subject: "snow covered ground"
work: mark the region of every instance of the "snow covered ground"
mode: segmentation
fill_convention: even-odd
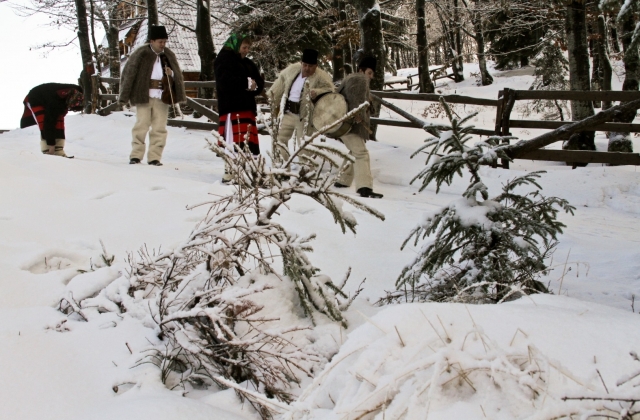
[[[415,304],[381,308],[370,305],[392,287],[403,266],[411,260],[414,250],[399,247],[421,215],[453,200],[465,188],[462,180],[436,195],[433,187],[421,192],[409,183],[425,162],[408,156],[427,138],[420,130],[380,127],[377,142],[369,142],[375,189],[386,196],[370,203],[387,216],[384,223],[355,209],[359,233],[343,235],[328,212],[310,201],[296,198],[280,217],[284,226],[302,234],[317,233],[311,261],[336,281],[352,266],[351,287],[366,277],[365,290],[349,315],[350,329],[344,333],[344,345],[327,368],[305,391],[288,416],[292,418],[355,419],[361,404],[388,403],[388,418],[403,418],[388,396],[399,393],[417,418],[455,418],[524,418],[555,413],[562,408],[561,396],[583,392],[603,392],[597,368],[611,391],[620,377],[640,368],[628,353],[640,350],[640,316],[631,312],[634,299],[640,296],[640,176],[634,167],[590,166],[574,170],[559,163],[516,161],[510,170],[484,168],[482,176],[494,192],[505,180],[531,170],[548,170],[542,179],[545,195],[563,197],[576,207],[575,216],[559,216],[567,226],[554,257],[553,270],[546,281],[558,296],[538,296],[499,306],[465,307],[461,305]],[[198,419],[202,418],[257,419],[251,408],[238,402],[232,391],[167,391],[151,366],[133,368],[138,352],[154,339],[153,331],[131,317],[107,313],[89,322],[69,320],[55,308],[77,273],[100,261],[101,240],[117,264],[101,271],[96,281],[110,282],[125,268],[127,255],[141,247],[169,249],[182,241],[207,209],[186,210],[186,206],[206,201],[209,194],[227,194],[232,187],[221,184],[222,161],[204,147],[208,133],[171,127],[162,167],[128,164],[133,117],[129,111],[108,116],[76,115],[67,118],[67,154],[77,156],[72,160],[40,155],[36,127],[0,134],[0,396],[2,419]],[[471,373],[469,388],[425,387],[428,381],[460,381],[461,375],[434,373],[447,357],[474,371],[480,367],[523,357],[535,347],[539,359],[553,367],[537,386],[549,396],[530,403],[516,376],[505,377],[503,393],[478,373]],[[461,84],[440,81],[439,92],[494,98],[502,87],[526,89],[533,77],[497,72],[493,86],[477,87],[472,76]],[[454,108],[459,114],[480,111],[473,124],[492,129],[495,110],[460,106]],[[394,101],[408,111],[421,116],[427,102]],[[514,133],[526,139],[536,135],[534,129]],[[606,151],[606,137],[598,135],[597,147]],[[263,150],[270,148],[270,138],[260,138]],[[428,407],[419,390],[422,385],[429,397]],[[466,73],[476,71],[473,65],[465,65]],[[362,403],[370,394],[379,399]],[[640,140],[634,139],[635,150],[640,150]],[[400,374],[413,365],[407,377]]]

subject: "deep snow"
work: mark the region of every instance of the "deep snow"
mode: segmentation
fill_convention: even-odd
[[[192,391],[184,397],[181,390],[166,391],[152,365],[131,369],[138,352],[154,339],[153,331],[130,317],[107,313],[88,323],[66,319],[55,307],[70,287],[88,294],[117,276],[128,254],[141,246],[169,248],[182,241],[207,209],[185,210],[186,206],[208,200],[208,194],[227,194],[232,187],[220,184],[223,163],[204,147],[208,133],[170,127],[163,167],[128,165],[130,131],[134,121],[130,111],[109,116],[77,115],[67,117],[67,153],[77,157],[72,160],[41,155],[38,150],[38,135],[36,127],[0,134],[0,356],[2,419],[115,418],[154,419],[201,418],[256,419],[250,408],[239,403],[231,391]],[[611,383],[634,366],[627,353],[640,350],[639,316],[631,312],[633,299],[640,296],[639,217],[640,190],[636,168],[593,165],[574,170],[559,163],[516,161],[510,170],[485,168],[481,174],[494,194],[504,180],[531,170],[547,169],[542,179],[545,194],[564,198],[577,208],[575,216],[560,215],[567,227],[555,255],[549,282],[554,292],[565,296],[546,296],[498,306],[469,308],[477,324],[504,350],[519,327],[529,337],[513,344],[519,352],[528,342],[593,388],[599,385],[593,366]],[[358,210],[352,210],[359,222],[357,235],[342,235],[328,212],[307,200],[296,198],[281,216],[284,226],[302,234],[317,233],[311,261],[336,281],[352,266],[351,287],[366,278],[365,289],[350,315],[350,328],[335,364],[352,349],[363,346],[347,367],[379,363],[383,371],[374,374],[391,377],[398,367],[432,355],[423,348],[439,338],[416,314],[418,308],[433,320],[437,313],[444,323],[452,323],[450,334],[458,338],[473,330],[465,308],[459,305],[405,305],[379,309],[370,305],[392,287],[402,267],[411,260],[414,249],[399,250],[402,241],[424,214],[459,197],[466,181],[460,180],[437,195],[432,187],[421,193],[409,182],[424,164],[422,158],[408,159],[427,136],[419,130],[381,127],[376,142],[369,142],[375,188],[386,195],[384,199],[369,202],[386,216],[384,223]],[[501,404],[493,392],[474,397],[463,392],[449,394],[431,405],[429,418],[484,418],[479,403],[496,415]],[[502,73],[491,87],[477,87],[472,77],[456,86],[452,81],[438,87],[441,92],[495,98],[501,87],[527,88],[533,77]],[[364,372],[337,366],[325,376],[325,386],[343,390],[339,409],[356,402],[355,393],[369,392],[356,377]],[[79,270],[100,263],[101,239],[116,261],[114,268],[101,271],[85,284],[73,285]],[[295,407],[313,418],[333,418],[329,411],[317,412],[309,401],[321,397],[324,388],[316,386],[303,391],[307,397]],[[457,106],[458,114],[481,111],[473,123],[480,127],[492,128],[495,109]],[[395,100],[402,107],[420,116],[427,103]],[[574,382],[563,379],[567,386],[554,385],[553,404],[562,393],[576,391]],[[532,412],[515,403],[512,411],[523,418]],[[394,325],[408,342],[400,351]],[[606,151],[606,137],[598,135],[597,148]],[[376,346],[389,350],[394,356],[384,360]],[[536,134],[521,129],[514,134],[529,139]],[[271,139],[261,136],[261,147],[267,151]],[[466,71],[474,71],[474,65],[465,65]]]

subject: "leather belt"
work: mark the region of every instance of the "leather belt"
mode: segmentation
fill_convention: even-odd
[[[294,102],[287,100],[286,103],[285,107],[285,111],[288,111],[294,114],[300,114],[300,103],[298,102]]]
[[[151,79],[150,82],[150,89],[163,89],[162,80]]]

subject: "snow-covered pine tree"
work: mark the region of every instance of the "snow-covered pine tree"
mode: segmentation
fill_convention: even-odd
[[[492,198],[480,174],[480,166],[493,163],[499,158],[507,158],[499,136],[469,146],[471,126],[464,126],[475,113],[460,120],[452,114],[446,102],[441,101],[450,121],[449,130],[440,131],[439,137],[429,139],[412,157],[428,150],[427,166],[412,181],[421,180],[421,191],[435,181],[437,193],[443,184],[450,184],[456,175],[463,176],[463,169],[470,174],[471,182],[461,197],[434,214],[426,216],[411,232],[401,248],[412,242],[416,246],[424,242],[415,259],[403,269],[396,284],[398,290],[389,294],[380,303],[408,301],[457,301],[477,303],[498,303],[524,294],[546,292],[547,288],[539,281],[540,275],[548,270],[545,260],[549,257],[557,242],[556,238],[564,226],[557,218],[559,210],[572,213],[574,209],[567,201],[559,198],[542,196],[537,181],[542,172],[535,172],[515,178],[505,183],[500,194]]]
[[[566,78],[569,68],[569,64],[557,40],[552,40],[547,38],[544,41],[540,54],[534,61],[535,68],[534,73],[535,78],[528,90],[569,90],[569,83]],[[564,121],[571,118],[567,101],[559,100],[533,100],[527,110],[529,112],[541,113],[544,120],[557,120]]]
[[[309,375],[331,356],[322,347],[320,352],[307,337],[307,331],[320,323],[334,323],[346,328],[347,324],[343,314],[360,290],[350,297],[344,290],[349,273],[338,285],[313,265],[307,255],[312,249],[310,242],[315,236],[302,237],[286,229],[276,219],[295,194],[312,199],[328,210],[342,230],[355,231],[357,220],[343,207],[347,203],[384,221],[382,214],[347,195],[334,191],[332,187],[338,174],[330,169],[339,167],[346,155],[337,148],[312,142],[322,134],[321,129],[293,150],[288,160],[276,159],[270,166],[262,155],[256,159],[239,149],[219,148],[217,140],[208,142],[211,150],[223,158],[233,177],[231,194],[192,207],[210,205],[206,217],[198,223],[183,243],[169,251],[150,251],[143,247],[136,256],[130,255],[128,272],[92,298],[64,306],[68,312],[82,312],[87,320],[98,312],[110,311],[126,313],[142,320],[157,330],[158,340],[140,356],[140,364],[149,362],[158,366],[162,381],[169,387],[200,387],[214,384],[234,388],[240,397],[248,399],[263,418],[271,418],[277,411],[278,403],[291,401],[290,386],[300,383],[300,375]],[[345,119],[359,112],[359,108],[349,113]],[[296,159],[304,151],[304,159]]]

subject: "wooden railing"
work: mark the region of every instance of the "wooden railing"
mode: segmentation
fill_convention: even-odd
[[[474,128],[471,132],[478,135],[489,136],[493,135],[508,136],[512,128],[538,129],[553,130],[572,123],[571,121],[552,121],[511,119],[511,113],[517,100],[568,100],[622,102],[640,99],[640,92],[619,91],[545,91],[515,90],[506,88],[498,93],[498,99],[479,98],[461,95],[450,95],[406,93],[389,90],[371,92],[381,98],[403,100],[437,102],[442,98],[448,103],[496,107],[496,116],[494,129]],[[519,155],[516,159],[555,161],[581,163],[602,163],[620,165],[640,165],[640,156],[636,153],[625,153],[539,149]],[[213,130],[218,128],[218,115],[211,107],[217,106],[217,99],[187,98],[187,105],[210,120],[210,122],[203,122],[192,120],[170,119],[167,125],[192,129]],[[640,132],[640,124],[608,122],[588,127],[587,131]],[[385,126],[415,128],[423,128],[420,124],[404,115],[404,119],[372,118],[372,123]],[[97,109],[98,114],[105,115],[117,108],[117,94],[102,94],[95,88],[97,93],[94,102],[113,101],[110,105]],[[215,88],[215,82],[186,81],[185,88]],[[96,85],[100,83],[120,83],[119,79],[94,77]],[[509,168],[508,161],[502,161],[502,167]],[[265,88],[270,87],[274,82],[265,82]],[[262,105],[262,111],[269,111],[268,107]],[[400,109],[389,104],[397,113]]]

